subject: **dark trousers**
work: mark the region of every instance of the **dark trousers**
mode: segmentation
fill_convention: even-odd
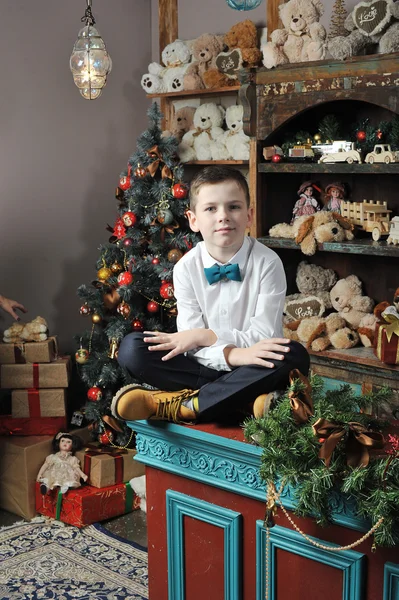
[[[164,391],[176,391],[187,388],[195,390],[199,389],[199,420],[207,420],[217,418],[219,414],[245,409],[261,394],[284,389],[288,386],[290,370],[297,368],[306,376],[309,369],[309,356],[305,348],[297,342],[291,341],[289,345],[290,351],[284,356],[284,360],[273,360],[274,368],[269,368],[253,365],[238,367],[231,371],[218,371],[201,365],[194,360],[181,354],[167,361],[160,360],[167,352],[148,350],[148,344],[143,341],[144,333],[130,333],[122,340],[118,353],[118,361],[121,366],[127,369],[131,376],[140,381]]]

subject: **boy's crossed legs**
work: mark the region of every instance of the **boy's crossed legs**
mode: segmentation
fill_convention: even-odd
[[[112,409],[115,416],[127,420],[145,419],[153,416],[178,422],[191,420],[206,421],[223,418],[238,410],[248,410],[249,405],[260,395],[287,388],[289,381],[289,374],[293,369],[297,369],[306,376],[309,368],[309,356],[305,348],[297,342],[289,342],[290,351],[284,356],[284,360],[273,360],[275,368],[268,368],[255,365],[241,366],[231,371],[218,371],[201,365],[197,362],[181,354],[167,361],[160,360],[167,352],[149,352],[147,343],[143,341],[144,334],[132,333],[124,338],[118,351],[118,362],[128,370],[130,374],[141,382],[157,388],[163,392],[152,392],[128,385],[117,393],[112,404]]]

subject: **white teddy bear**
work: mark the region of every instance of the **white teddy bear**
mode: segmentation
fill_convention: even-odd
[[[191,53],[187,44],[180,40],[176,40],[165,47],[162,53],[162,59],[164,66],[156,62],[151,63],[148,68],[149,73],[143,75],[141,81],[142,88],[148,93],[178,92],[183,90],[183,78],[191,57]]]
[[[224,132],[223,136],[211,144],[212,156],[213,160],[249,160],[249,144],[250,138],[243,132],[243,107],[240,105],[233,105],[227,108],[225,118],[228,130]]]
[[[179,146],[178,152],[181,162],[186,162],[194,160],[212,160],[211,144],[224,134],[222,127],[225,114],[223,107],[214,103],[206,103],[199,106],[195,111],[193,120],[194,128],[189,131],[183,136],[181,144]]]
[[[325,28],[319,21],[320,16],[324,14],[324,7],[321,0],[290,0],[279,6],[279,15],[284,27],[273,31],[271,35],[271,41],[266,43],[262,48],[263,56],[263,63],[266,68],[272,68],[282,64],[325,59],[326,50],[326,40],[327,34]]]

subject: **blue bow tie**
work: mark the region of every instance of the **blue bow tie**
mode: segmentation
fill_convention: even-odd
[[[224,265],[220,265],[216,264],[209,268],[204,268],[205,275],[208,282],[211,285],[225,278],[236,281],[241,281],[241,277],[238,263],[233,264],[229,264]]]

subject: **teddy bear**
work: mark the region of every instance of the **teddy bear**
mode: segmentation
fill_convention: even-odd
[[[399,3],[392,0],[378,0],[378,7],[375,0],[366,0],[357,4],[345,20],[344,27],[350,32],[348,36],[338,36],[329,40],[328,49],[333,59],[342,60],[369,51],[373,52],[388,53],[399,51]]]
[[[39,316],[27,324],[19,322],[14,324],[8,329],[4,331],[3,340],[6,343],[19,343],[35,341],[45,341],[48,336],[48,326],[46,320]]]
[[[323,316],[327,310],[332,309],[330,291],[337,281],[337,275],[333,270],[309,263],[305,261],[301,261],[297,268],[296,279],[296,283],[299,293],[290,294],[286,296],[284,311],[284,315],[291,321],[313,316]],[[303,309],[309,299],[313,299],[317,301],[310,305],[311,309],[307,311]]]
[[[223,133],[216,141],[211,143],[212,160],[249,160],[249,146],[250,138],[243,132],[243,109],[242,105],[232,105],[226,109],[225,119],[228,130]]]
[[[346,320],[336,313],[332,313],[325,318],[313,317],[304,319],[298,324],[297,333],[299,341],[304,342],[307,348],[317,352],[325,350],[331,346],[336,349],[348,349],[354,347],[359,341],[359,335],[347,325]]]
[[[193,121],[194,128],[184,134],[182,141],[179,145],[178,152],[181,162],[187,162],[193,160],[212,160],[211,143],[223,135],[224,131],[222,128],[225,114],[223,107],[211,102],[200,105],[195,111]]]
[[[216,59],[216,68],[207,69],[203,77],[206,88],[218,88],[236,84],[237,77],[237,73],[240,68],[253,68],[259,65],[262,56],[258,46],[258,40],[257,29],[255,25],[252,21],[247,19],[232,26],[228,32],[224,35],[224,43],[228,48],[228,52],[220,52]],[[229,69],[230,64],[233,68]]]
[[[324,8],[321,0],[290,0],[279,6],[279,15],[284,27],[273,31],[271,35],[271,41],[263,45],[261,49],[263,54],[263,63],[266,68],[272,68],[283,64],[325,59],[327,34],[325,28],[319,21],[324,12]]]
[[[353,230],[353,224],[336,212],[320,211],[310,216],[304,215],[295,219],[292,225],[285,223],[280,223],[273,226],[268,232],[271,237],[279,237],[295,239],[296,243],[300,245],[301,251],[308,256],[313,255],[317,249],[317,243],[334,242],[340,242],[354,239]]]
[[[183,84],[185,90],[192,90],[203,89],[206,87],[204,81],[204,74],[210,69],[216,69],[216,57],[224,48],[222,37],[208,33],[202,35],[193,42],[191,47],[193,62],[191,62],[184,74]]]
[[[369,297],[362,294],[362,285],[360,280],[357,276],[352,274],[345,278],[339,280],[330,291],[331,302],[334,309],[354,329],[358,328],[363,317],[372,312],[374,305],[374,301]]]
[[[162,137],[168,137],[173,136],[178,139],[179,143],[181,141],[184,134],[192,128],[193,124],[193,119],[195,111],[195,107],[183,106],[175,111],[171,123],[171,129],[162,132]]]
[[[162,52],[162,59],[163,65],[153,61],[148,67],[149,72],[143,75],[141,79],[141,87],[148,93],[155,94],[167,92],[178,92],[183,90],[183,77],[188,67],[191,58],[191,54],[189,46],[181,40],[177,40],[167,45]]]

